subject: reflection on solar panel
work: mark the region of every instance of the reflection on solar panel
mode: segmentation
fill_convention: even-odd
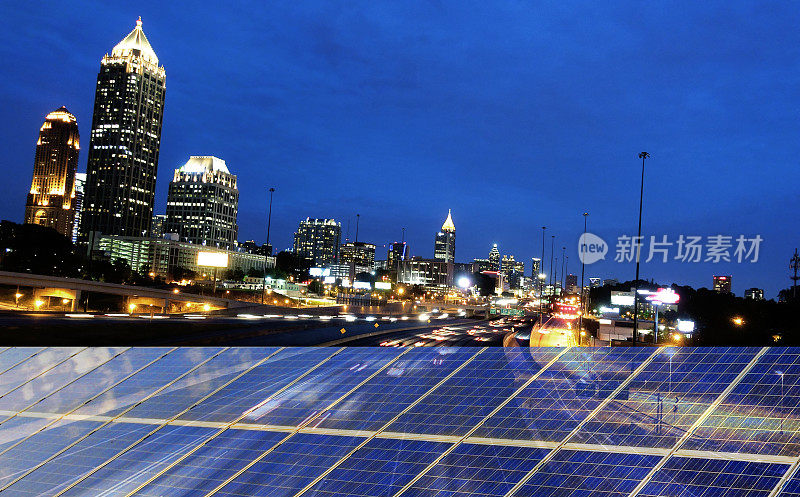
[[[0,349],[0,494],[14,496],[251,496],[604,496],[800,496],[800,349],[772,348],[457,349],[183,348],[106,348]]]

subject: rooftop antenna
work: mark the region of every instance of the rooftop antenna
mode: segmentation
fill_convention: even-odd
[[[793,256],[790,262],[790,267],[793,271],[793,275],[789,278],[793,280],[792,295],[793,300],[796,300],[797,296],[797,282],[800,277],[798,277],[798,269],[800,269],[800,255],[798,255],[798,249],[796,248]]]

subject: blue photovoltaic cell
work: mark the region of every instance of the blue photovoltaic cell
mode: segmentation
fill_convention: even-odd
[[[515,493],[516,497],[574,496],[613,497],[627,496],[659,461],[662,457],[633,454],[619,454],[603,452],[592,452],[563,450],[556,453],[551,460],[538,469],[526,483]]]
[[[14,389],[28,382],[45,371],[53,368],[59,363],[81,351],[83,348],[73,347],[68,348],[51,348],[45,349],[39,352],[0,375],[0,396],[6,395]]]
[[[249,368],[256,362],[273,351],[268,349],[246,348],[234,348],[225,350],[178,380],[170,384],[167,388],[125,413],[125,417],[142,418],[169,419],[187,409]]]
[[[721,348],[667,348],[660,352],[650,364],[630,382],[629,386],[585,424],[569,442],[575,443],[588,443],[608,445],[671,448],[710,406],[754,357],[759,349],[755,348]]]
[[[778,497],[800,497],[800,472],[796,468],[794,475],[789,480],[778,495]]]
[[[445,435],[464,435],[495,408],[512,395],[514,391],[555,357],[561,351],[554,349],[489,348],[481,354],[386,429],[391,432],[418,433]]]
[[[426,497],[430,496],[443,497],[471,496],[502,497],[516,484],[548,453],[550,449],[523,447],[461,444],[434,466],[402,495],[406,497]]]
[[[269,432],[257,430],[227,430],[212,440],[139,491],[135,495],[157,497],[195,495],[203,495],[217,487],[279,441],[287,437],[286,433]]]
[[[326,428],[365,430],[377,430],[424,394],[468,359],[479,351],[473,349],[435,347],[412,349],[389,367],[370,380],[315,421],[313,425]]]
[[[216,430],[206,428],[183,426],[165,426],[112,461],[75,485],[64,493],[64,497],[108,496],[125,495],[161,471],[183,454],[215,432]],[[100,430],[92,436],[99,434]]]
[[[2,376],[5,372],[11,370],[13,367],[26,360],[38,352],[45,350],[43,347],[20,347],[18,348],[9,348],[0,355],[0,385],[4,384]],[[5,391],[3,389],[0,393],[1,396]]]
[[[51,369],[32,379],[21,388],[0,397],[0,410],[19,411],[29,408],[52,393],[64,387],[90,371],[105,363],[125,349],[119,348],[87,348]]]
[[[245,420],[269,425],[286,426],[297,426],[316,415],[378,370],[403,351],[396,349],[385,349],[380,353],[368,348],[350,348],[334,356],[320,367],[304,377],[290,387],[273,397],[266,403],[249,413]],[[315,420],[312,426],[317,426]]]
[[[445,451],[451,444],[436,442],[412,440],[380,439],[375,438],[343,461],[341,465],[328,474],[304,495],[309,496],[331,496],[374,497],[392,495],[406,484]]]
[[[639,493],[639,497],[689,497],[706,496],[747,497],[768,496],[787,469],[787,465],[768,463],[671,457],[661,469],[654,474],[651,480]]]
[[[61,420],[30,437],[23,440],[18,444],[5,450],[0,456],[0,487],[9,483],[62,449],[68,446],[80,438],[101,425],[101,423],[90,421],[75,421]]]
[[[135,374],[102,394],[77,410],[75,414],[92,415],[117,416],[134,406],[150,395],[179,377],[218,352],[221,348],[186,348],[172,351],[147,368]]]
[[[75,481],[80,477],[122,450],[132,443],[145,436],[154,427],[149,425],[124,423],[114,423],[102,428],[15,483],[2,494],[14,495],[37,496],[53,495]]]
[[[610,348],[585,348],[569,350],[501,410],[490,418],[475,432],[474,436],[482,437],[532,440],[561,441],[594,409],[630,376],[632,372],[657,349],[643,348],[632,349]]]
[[[337,350],[332,348],[295,348],[282,350],[262,364],[248,372],[235,382],[223,388],[188,412],[181,415],[178,419],[223,422],[232,422],[243,416],[242,422],[262,423],[262,417],[266,412],[264,406],[277,391],[289,384],[315,365],[332,356]]]
[[[63,388],[54,392],[31,406],[30,411],[37,412],[59,413],[63,414],[72,411],[122,380],[127,376],[142,368],[168,351],[170,349],[130,349],[113,358],[99,367],[71,382]]]
[[[360,443],[364,439],[351,437],[324,435],[295,434],[273,450],[262,459],[221,489],[215,496],[226,497],[258,496],[269,497],[285,497],[292,496],[317,478]]]
[[[682,448],[726,452],[735,452],[795,456],[800,455],[800,348],[778,348],[767,351],[734,389],[694,433]]]

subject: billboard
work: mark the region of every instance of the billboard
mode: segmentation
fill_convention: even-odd
[[[611,291],[611,304],[615,306],[634,306],[634,297],[632,292]]]
[[[212,252],[202,251],[198,252],[197,261],[197,266],[207,267],[228,268],[228,254],[223,252]]]
[[[389,282],[377,281],[379,282],[375,282],[375,289],[382,290],[391,290],[391,283]]]

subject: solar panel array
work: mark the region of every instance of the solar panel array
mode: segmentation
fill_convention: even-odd
[[[0,348],[0,493],[4,496],[437,496],[800,496],[800,349],[782,348],[459,348]]]

